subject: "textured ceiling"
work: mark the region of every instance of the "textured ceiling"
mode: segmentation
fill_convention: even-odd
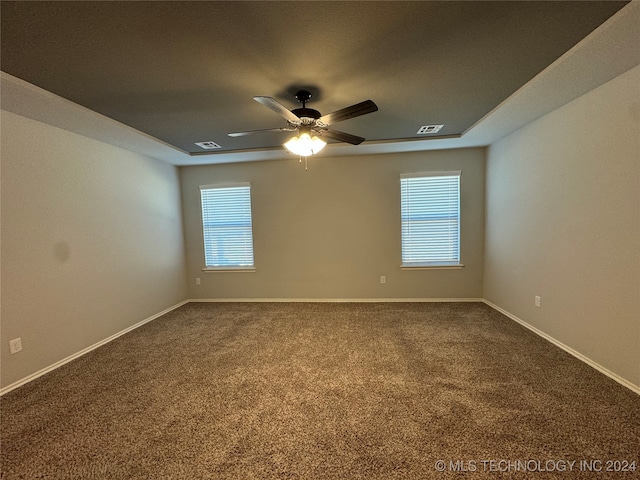
[[[194,142],[213,141],[222,146],[221,153],[279,147],[289,135],[279,132],[232,138],[226,133],[286,126],[286,120],[251,99],[257,95],[272,96],[290,109],[299,107],[293,94],[304,86],[314,94],[309,106],[325,114],[367,99],[375,101],[380,111],[336,124],[333,128],[373,140],[425,139],[415,133],[421,125],[445,124],[438,137],[461,134],[624,6],[627,2],[604,1],[496,2],[1,2],[1,70],[116,120],[194,155],[203,152]]]

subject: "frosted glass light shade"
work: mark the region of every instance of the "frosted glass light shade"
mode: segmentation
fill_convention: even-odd
[[[321,151],[326,146],[326,142],[325,142],[316,136],[311,137],[308,133],[303,133],[299,136],[295,136],[283,145],[288,151],[296,155],[305,157],[313,155]]]

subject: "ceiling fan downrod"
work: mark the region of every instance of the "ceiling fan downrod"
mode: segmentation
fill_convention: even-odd
[[[312,95],[309,91],[303,90],[301,90],[297,92],[295,96],[297,100],[303,104],[303,108],[305,108],[307,103],[312,96]]]
[[[316,123],[316,122],[321,116],[320,112],[314,109],[310,108],[306,108],[306,103],[308,103],[312,95],[309,91],[304,90],[300,90],[295,95],[296,99],[302,104],[302,108],[299,108],[292,110],[292,113],[296,115],[301,121],[302,125],[311,125]]]

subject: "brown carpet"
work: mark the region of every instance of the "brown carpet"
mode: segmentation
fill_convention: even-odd
[[[254,303],[220,304],[190,303],[1,398],[1,478],[102,479],[443,479],[452,478],[619,479],[640,477],[640,472],[605,471],[624,469],[624,462],[640,462],[640,397],[621,386],[483,304],[443,303],[432,304],[406,303]],[[472,470],[465,475],[453,470]]]

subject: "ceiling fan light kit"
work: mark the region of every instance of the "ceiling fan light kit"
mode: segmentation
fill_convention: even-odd
[[[289,110],[272,97],[262,96],[255,96],[254,100],[279,114],[287,120],[287,127],[242,132],[228,133],[232,138],[261,132],[274,131],[297,131],[296,135],[282,145],[286,150],[301,157],[306,157],[317,154],[326,146],[326,142],[319,137],[324,137],[356,145],[364,142],[364,138],[328,128],[332,124],[377,111],[378,107],[373,101],[367,100],[323,116],[315,109],[307,108],[306,104],[311,97],[311,93],[305,90],[301,90],[296,93],[296,99],[302,104],[302,108]]]
[[[296,155],[303,157],[314,155],[321,151],[326,146],[326,142],[325,142],[315,135],[312,138],[309,133],[305,132],[293,137],[283,145],[288,151]]]

